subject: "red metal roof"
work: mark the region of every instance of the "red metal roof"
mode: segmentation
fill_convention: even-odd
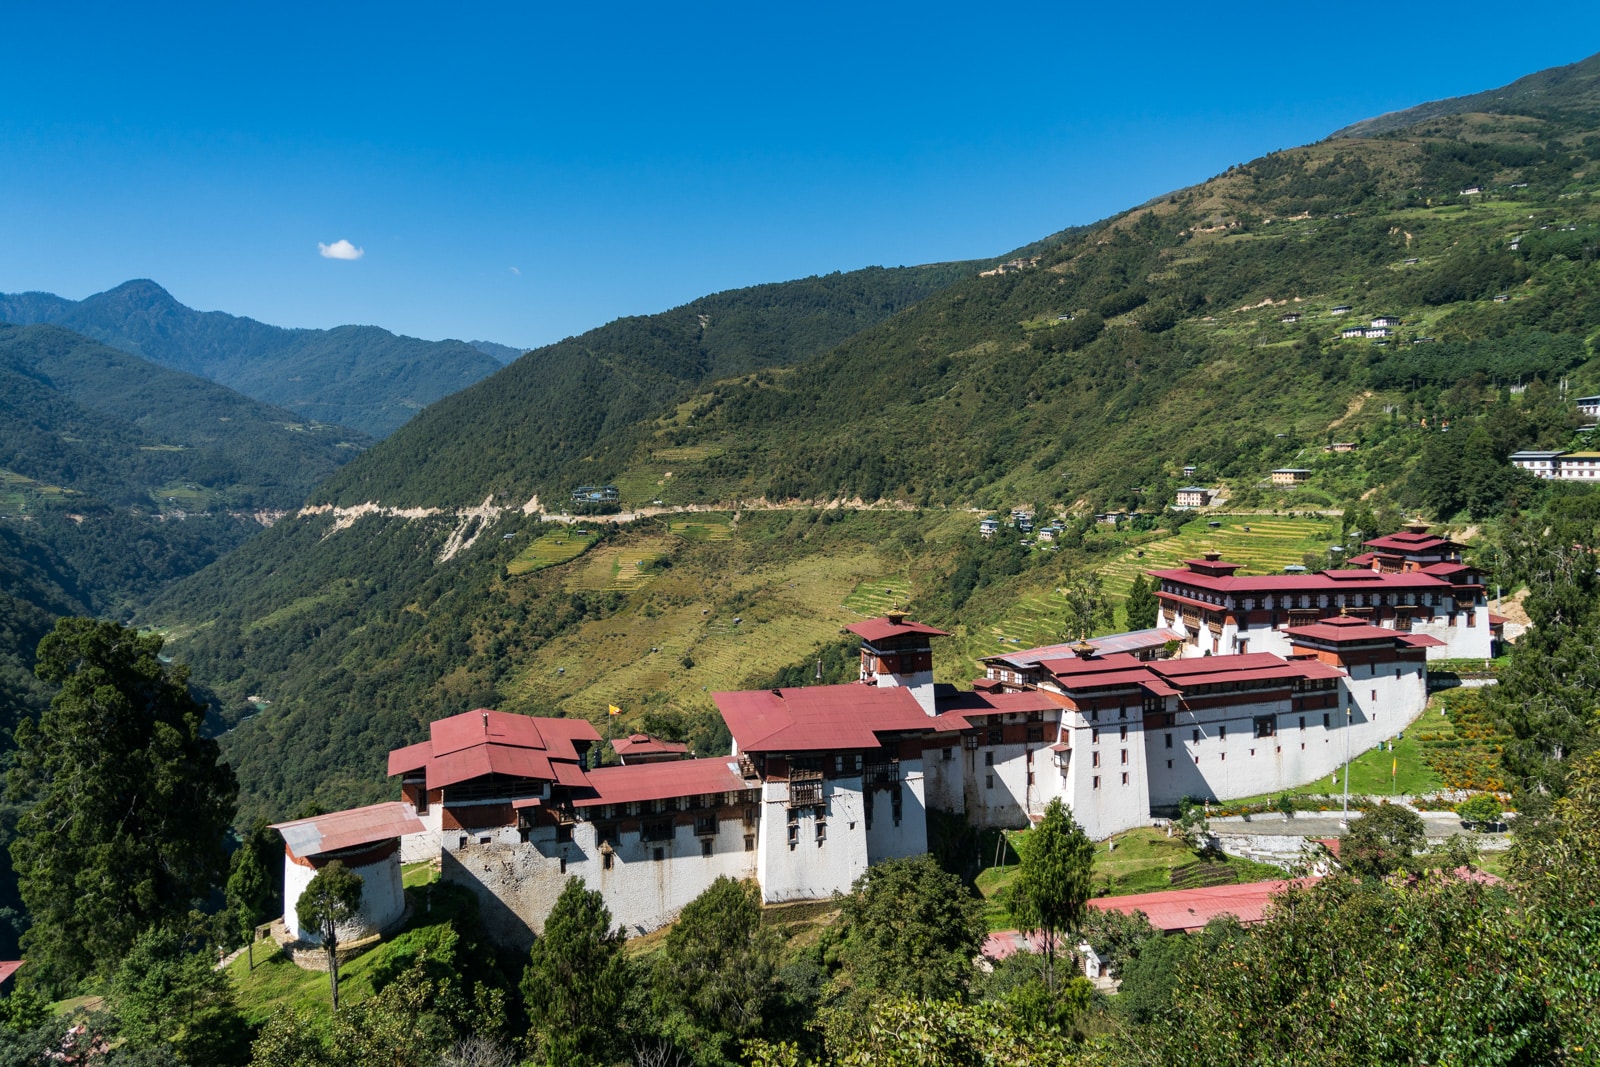
[[[1087,642],[1095,648],[1100,657],[1160,647],[1170,641],[1181,640],[1183,635],[1174,630],[1166,628],[1155,628],[1087,638]],[[981,658],[980,663],[1004,663],[1009,666],[1025,668],[1053,659],[1064,659],[1075,656],[1074,648],[1080,643],[1072,642],[1039,647],[1023,650],[1003,652]]]
[[[1282,632],[1289,636],[1292,644],[1294,637],[1336,644],[1382,641],[1396,642],[1402,636],[1402,632],[1372,625],[1361,619],[1350,617],[1334,617],[1317,623],[1284,629]]]
[[[1415,648],[1442,647],[1449,643],[1433,635],[1421,633],[1410,633],[1402,636],[1401,641],[1404,645]]]
[[[785,752],[875,749],[881,747],[877,732],[924,731],[936,727],[908,689],[901,687],[873,687],[859,683],[786,689],[712,693],[712,697],[723,716],[741,752]]]
[[[410,806],[397,800],[273,825],[283,837],[291,853],[302,859],[312,856],[379,842],[423,831],[424,827]]]
[[[1232,914],[1244,925],[1263,921],[1274,896],[1281,893],[1292,884],[1287,879],[1262,882],[1089,899],[1087,906],[1102,911],[1115,911],[1130,915],[1136,911],[1143,912],[1154,927],[1165,932],[1190,932],[1201,929],[1214,918]],[[1300,884],[1310,884],[1316,879],[1303,879]]]
[[[1302,574],[1240,575],[1217,577],[1182,569],[1148,571],[1152,577],[1214,592],[1239,595],[1261,592],[1326,592],[1347,588],[1352,584],[1366,584],[1387,589],[1436,589],[1449,585],[1438,578],[1418,572],[1383,574],[1361,569]],[[1172,596],[1157,589],[1156,595],[1162,597]],[[1206,608],[1217,609],[1220,605],[1202,604]]]
[[[848,625],[844,628],[870,642],[873,642],[899,636],[918,634],[933,637],[951,636],[947,632],[917,622],[907,621],[894,622],[891,618],[884,617],[865,620],[861,622]]]
[[[12,961],[0,961],[0,985],[2,985],[13,976],[25,961],[19,960]]]
[[[556,780],[551,760],[542,752],[504,745],[483,744],[434,758],[428,762],[426,769],[426,788],[431,790],[494,774],[511,777]]]
[[[1434,534],[1408,531],[1403,531],[1380,537],[1365,541],[1364,545],[1373,548],[1411,554],[1418,554],[1435,551],[1458,549],[1462,546]]]
[[[599,742],[599,735],[587,720],[525,716],[488,709],[479,709],[430,723],[430,740],[390,751],[387,773],[394,775],[426,769],[426,788],[434,789],[490,774],[561,781],[554,767],[565,767],[563,784],[570,784],[580,756],[576,742]]]
[[[574,800],[575,807],[591,807],[604,804],[619,804],[702,794],[716,794],[752,788],[739,773],[737,762],[727,757],[717,757],[626,766],[608,766],[589,771],[587,779],[593,795]]]
[[[685,743],[671,742],[643,733],[634,733],[625,738],[617,738],[610,743],[618,756],[654,754],[678,754],[687,752],[689,746]]]

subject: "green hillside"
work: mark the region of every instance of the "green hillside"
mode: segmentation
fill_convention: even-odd
[[[493,518],[370,516],[338,530],[331,515],[281,524],[218,566],[176,587],[145,613],[216,692],[249,807],[279,814],[313,797],[327,805],[383,796],[382,753],[419,736],[425,721],[477,705],[602,717],[605,705],[716,745],[713,688],[850,676],[839,626],[863,613],[901,605],[953,633],[935,667],[941,681],[966,682],[986,653],[1060,639],[1075,627],[1064,588],[1101,603],[1092,628],[1110,630],[1133,573],[1213,546],[1263,572],[1327,553],[1352,522],[1375,534],[1411,511],[1467,525],[1546,491],[1504,462],[1511,449],[1585,442],[1563,392],[1600,392],[1591,339],[1600,325],[1600,213],[1590,198],[1600,181],[1600,120],[1571,78],[1541,96],[1542,113],[1443,113],[1402,137],[1344,138],[1274,153],[1084,230],[1059,233],[1000,263],[841,275],[711,297],[660,316],[626,320],[527,356],[489,380],[442,402],[332,477],[315,500],[446,509],[493,500],[509,508]],[[620,528],[596,523],[595,544],[580,546],[521,510],[533,495],[556,511],[576,484],[616,484],[624,507],[662,502],[668,513]],[[1176,487],[1196,480],[1225,490],[1230,516],[1172,527],[1161,514]],[[1028,545],[1014,530],[982,542],[977,519],[1021,505],[1064,524],[1054,542]],[[1386,337],[1338,337],[1383,315],[1400,319]],[[1305,467],[1310,480],[1287,490],[1270,483],[1271,469]],[[445,562],[443,547],[459,527],[483,535]],[[1143,513],[1115,527],[1094,519],[1107,509]],[[1565,83],[1576,86],[1570,106],[1548,108]],[[724,505],[726,517],[670,508]]]
[[[135,280],[77,302],[45,293],[0,294],[0,323],[58,325],[169,368],[210,379],[260,401],[291,410],[305,420],[341,424],[378,438],[392,431],[425,406],[494,372],[503,360],[460,341],[431,342],[396,335],[373,326],[342,326],[330,330],[286,329],[219,312],[198,312],[181,304],[153,281]]]
[[[582,335],[533,351],[485,381],[448,398],[405,427],[395,444],[323,485],[316,499],[348,505],[374,499],[397,505],[477,504],[489,493],[520,504],[539,492],[547,503],[562,503],[572,487],[609,481],[623,468],[618,457],[631,455],[650,422],[702,382],[808,359],[973,271],[970,263],[904,268],[874,268],[724,292],[658,314],[621,319]],[[650,473],[631,503],[649,503],[661,474]]]

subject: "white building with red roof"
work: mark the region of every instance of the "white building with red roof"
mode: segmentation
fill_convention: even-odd
[[[403,916],[405,906],[400,865],[400,839],[425,831],[411,806],[402,802],[388,802],[272,825],[285,840],[284,925],[293,938],[316,945],[321,940],[317,931],[301,929],[296,909],[298,900],[316,874],[336,859],[363,879],[363,892],[357,916],[338,928],[339,941],[350,944],[392,928]]]
[[[1379,627],[1436,639],[1425,642],[1429,658],[1488,658],[1492,643],[1487,597],[1481,576],[1460,558],[1460,546],[1429,534],[1399,534],[1366,542],[1371,551],[1353,558],[1356,567],[1315,573],[1250,575],[1237,573],[1243,565],[1224,561],[1213,551],[1181,568],[1149,571],[1157,584],[1158,626],[1181,633],[1181,655],[1190,657],[1268,651],[1287,656],[1293,652],[1285,631],[1344,614],[1360,617]]]

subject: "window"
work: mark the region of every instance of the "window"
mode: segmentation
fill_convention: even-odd
[[[1225,751],[1221,753],[1220,758],[1224,762],[1226,758],[1226,753]]]
[[[991,774],[986,775],[986,788],[991,790],[994,786],[994,776]]]
[[[469,839],[466,835],[459,836],[458,848],[463,849],[467,847]]]
[[[1120,755],[1120,760],[1121,764],[1126,765],[1128,764],[1128,749],[1122,749]]]
[[[1092,783],[1092,788],[1096,790],[1100,788],[1100,776],[1093,776]]]
[[[953,758],[953,746],[942,748],[941,761],[951,761]]]
[[[1298,721],[1299,729],[1303,732],[1306,728],[1306,720],[1304,716],[1300,716]]]
[[[656,847],[652,850],[653,860],[657,862],[664,860],[665,850],[661,847]]]
[[[985,766],[993,766],[994,762],[994,755],[992,751],[985,753]]]
[[[650,842],[670,840],[674,835],[674,826],[670,819],[649,820],[642,824],[640,833],[641,841]]]
[[[818,820],[815,826],[815,840],[820,844],[826,840],[826,821]]]
[[[1127,709],[1124,705],[1118,708],[1118,715],[1119,719],[1125,719],[1127,715]]]
[[[567,862],[566,854],[562,854],[559,858],[559,873],[566,874]]]
[[[1092,722],[1099,722],[1099,713],[1098,708],[1092,708],[1090,717]]]
[[[1027,775],[1027,782],[1029,786],[1035,784],[1035,772],[1029,771]]]
[[[1330,728],[1330,717],[1328,713],[1324,712],[1322,716],[1322,725],[1325,730]]]
[[[1123,772],[1121,776],[1121,784],[1126,785],[1129,783],[1129,776],[1127,772]]]
[[[755,850],[756,839],[754,835],[744,835],[744,851],[751,852]]]
[[[1120,728],[1120,740],[1125,742],[1127,740],[1128,730],[1127,725],[1122,725]]]
[[[491,835],[480,835],[479,840],[479,844],[483,845],[487,845],[491,843]]]
[[[1099,740],[1099,729],[1096,727],[1091,729],[1091,742],[1097,744]]]
[[[1169,758],[1166,762],[1167,769],[1172,769],[1173,765],[1173,761]]]
[[[1173,735],[1169,732],[1165,734],[1165,742],[1164,747],[1170,750],[1173,746]]]
[[[788,843],[792,850],[797,845],[799,837],[799,828],[797,823],[792,823],[787,827],[788,835]]]
[[[605,850],[602,854],[602,866],[603,870],[612,870],[614,862],[614,853]]]
[[[1033,743],[1041,743],[1044,738],[1044,729],[1042,725],[1036,725],[1027,727],[1026,736],[1026,741]]]
[[[1376,690],[1374,689],[1370,691],[1370,695],[1371,693],[1370,699],[1375,702],[1376,700]]]
[[[1268,715],[1266,716],[1259,716],[1254,719],[1254,737],[1259,738],[1274,736],[1276,731],[1276,716]]]
[[[1092,766],[1097,768],[1100,764],[1100,754],[1097,750],[1092,753]]]
[[[991,746],[999,745],[1003,743],[1003,731],[1001,727],[995,726],[990,726],[987,731],[987,744]]]
[[[979,737],[975,734],[968,734],[963,736],[963,747],[968,750],[976,750],[979,746]]]
[[[699,836],[714,836],[717,832],[717,819],[714,813],[695,816],[695,833]]]
[[[1219,726],[1218,735],[1219,741],[1225,741],[1227,734],[1227,729],[1226,725]]]
[[[709,838],[704,838],[701,840],[702,856],[709,859],[713,853],[713,840]]]

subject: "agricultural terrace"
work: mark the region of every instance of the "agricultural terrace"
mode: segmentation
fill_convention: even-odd
[[[531,573],[550,567],[569,562],[582,554],[592,546],[598,538],[596,534],[586,531],[581,533],[572,529],[557,529],[536,539],[516,555],[507,565],[507,575],[516,576]]]

